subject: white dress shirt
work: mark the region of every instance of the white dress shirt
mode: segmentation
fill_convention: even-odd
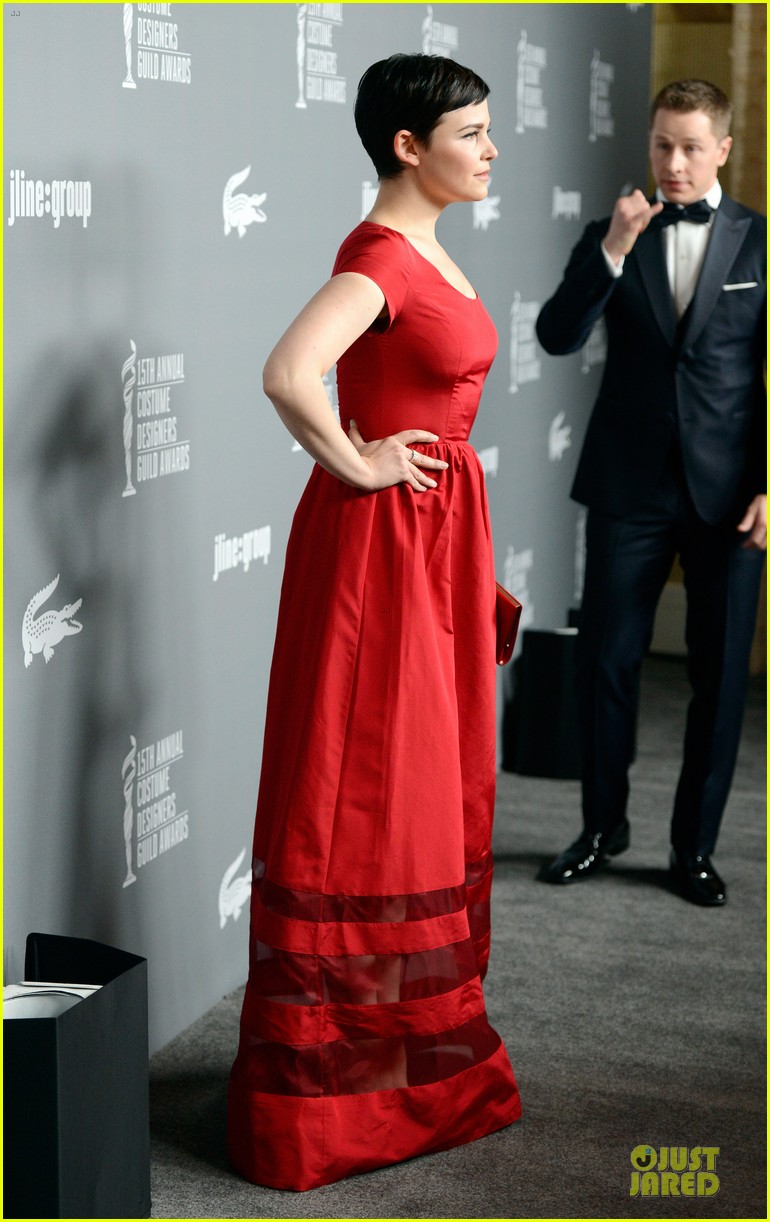
[[[668,276],[678,315],[680,319],[692,300],[705,255],[714,215],[705,225],[685,221],[669,225],[663,231]],[[723,195],[721,186],[717,180],[703,198],[715,211]],[[657,199],[666,202],[666,198],[659,189],[656,193]]]

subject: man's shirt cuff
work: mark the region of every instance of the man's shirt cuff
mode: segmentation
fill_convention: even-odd
[[[614,262],[607,252],[602,241],[601,250],[603,255],[608,269],[613,278],[619,278],[622,274],[623,266],[625,257],[621,256],[618,265]]]

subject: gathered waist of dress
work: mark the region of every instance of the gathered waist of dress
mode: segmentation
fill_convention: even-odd
[[[441,438],[436,442],[424,442],[416,441],[412,443],[405,443],[410,448],[432,454],[442,449],[453,451],[468,451],[476,455],[475,447],[468,441],[463,439]]]
[[[469,441],[457,439],[442,439],[437,442],[419,442],[409,443],[408,448],[412,448],[417,452],[449,462],[452,466],[458,466],[468,461],[475,465],[481,465],[476,449]]]
[[[421,450],[427,453],[433,453],[442,448],[453,450],[465,450],[476,453],[474,446],[464,437],[442,437],[436,442],[422,442],[406,443],[409,447],[413,445],[416,450]],[[371,430],[358,420],[360,430],[365,441],[369,442],[377,438],[371,434]],[[344,417],[340,416],[340,424],[347,435],[351,424]],[[400,431],[393,429],[394,434]],[[425,431],[430,431],[429,425]],[[384,432],[380,436],[385,437]]]

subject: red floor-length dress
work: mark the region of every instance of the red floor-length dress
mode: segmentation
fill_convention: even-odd
[[[341,427],[355,419],[366,441],[412,427],[433,431],[441,441],[414,447],[448,461],[436,488],[420,493],[403,484],[373,494],[353,489],[316,465],[298,507],[289,539],[271,677],[254,846],[249,978],[229,1091],[228,1140],[233,1165],[248,1178],[275,1188],[307,1189],[407,1158],[469,1142],[517,1120],[521,1111],[516,1083],[502,1042],[487,1020],[481,983],[489,955],[490,844],[495,784],[494,566],[484,476],[468,438],[497,341],[494,327],[480,300],[461,294],[397,231],[363,221],[342,245],[333,271],[361,272],[384,291],[389,318],[363,335],[337,363]]]

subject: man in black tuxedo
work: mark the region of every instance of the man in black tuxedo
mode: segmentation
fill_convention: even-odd
[[[658,190],[652,202],[638,190],[616,202],[611,218],[589,225],[573,251],[561,285],[540,312],[536,330],[542,346],[552,355],[578,351],[602,314],[607,327],[608,355],[600,392],[591,416],[572,491],[573,498],[588,506],[585,585],[579,623],[577,686],[583,757],[582,795],[584,831],[544,872],[549,882],[564,883],[591,877],[607,858],[628,848],[627,796],[641,662],[651,641],[656,606],[676,554],[680,556],[687,596],[687,661],[692,693],[671,829],[671,872],[686,899],[705,905],[724,904],[727,892],[711,861],[738,751],[766,536],[764,339],[766,298],[766,219],[724,195],[716,175],[730,153],[730,104],[722,91],[705,81],[689,80],[670,84],[657,95],[651,108],[650,159]]]

